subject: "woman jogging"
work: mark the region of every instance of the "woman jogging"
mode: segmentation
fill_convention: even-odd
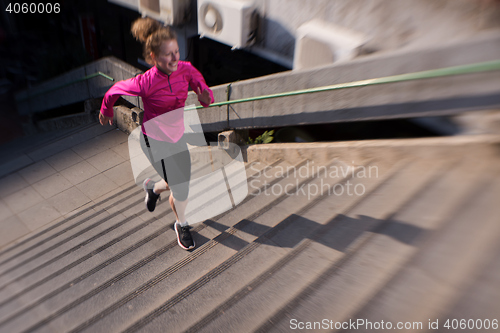
[[[189,85],[195,92],[201,104],[206,107],[214,102],[212,91],[208,88],[202,75],[189,62],[179,61],[179,49],[176,37],[173,30],[150,18],[140,18],[133,23],[131,30],[135,38],[144,44],[144,56],[147,62],[153,65],[151,69],[131,79],[120,81],[113,85],[104,96],[99,117],[101,125],[108,123],[112,124],[113,114],[113,105],[121,95],[138,96],[142,97],[144,108],[141,142],[141,147],[156,171],[163,180],[155,183],[149,178],[145,180],[143,185],[146,192],[146,206],[150,212],[154,211],[157,201],[163,191],[171,190],[169,201],[176,218],[174,228],[176,232],[178,243],[182,248],[188,250],[195,247],[185,215],[188,200],[191,163],[184,133],[184,125],[181,111],[179,121],[173,122],[158,130],[151,128],[151,124],[156,124],[155,120],[172,111],[179,112],[184,107],[188,92]],[[158,159],[158,147],[165,158]]]

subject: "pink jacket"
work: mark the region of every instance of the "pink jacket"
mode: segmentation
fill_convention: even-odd
[[[132,78],[118,82],[111,87],[104,96],[101,108],[101,112],[104,116],[113,117],[113,105],[121,95],[136,96],[142,97],[144,108],[143,124],[153,119],[170,111],[184,107],[188,92],[188,84],[195,92],[199,87],[202,91],[207,88],[211,97],[211,104],[214,100],[213,93],[206,84],[204,78],[198,70],[188,62],[183,61],[179,61],[177,70],[169,75],[162,72],[155,66],[144,73]],[[178,124],[162,129],[168,137],[166,141],[176,142],[181,137],[184,130],[184,126],[183,122],[175,122]],[[154,138],[165,141],[155,135],[148,135]],[[202,103],[204,107],[210,106]],[[144,124],[142,129],[145,134]]]

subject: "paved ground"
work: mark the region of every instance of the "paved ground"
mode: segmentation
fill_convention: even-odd
[[[93,125],[75,133],[69,132],[61,138],[42,137],[43,142],[34,142],[29,138],[21,139],[3,147],[2,153],[3,159],[2,171],[10,173],[0,179],[0,218],[2,229],[10,232],[0,234],[0,248],[50,223],[55,223],[93,203],[98,202],[103,197],[128,185],[133,181],[128,157],[127,134],[110,127],[100,127]]]

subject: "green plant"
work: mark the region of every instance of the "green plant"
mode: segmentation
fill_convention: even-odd
[[[272,142],[272,141],[274,138],[272,135],[274,134],[274,130],[270,130],[272,131],[266,131],[262,134],[254,139],[250,138],[249,136],[248,140],[248,144],[260,144],[264,143],[264,144]]]

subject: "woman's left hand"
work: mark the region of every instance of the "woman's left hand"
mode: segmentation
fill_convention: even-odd
[[[210,105],[211,103],[211,97],[209,92],[206,88],[202,93],[201,88],[197,88],[197,89],[196,93],[200,102],[206,104],[206,105]]]

